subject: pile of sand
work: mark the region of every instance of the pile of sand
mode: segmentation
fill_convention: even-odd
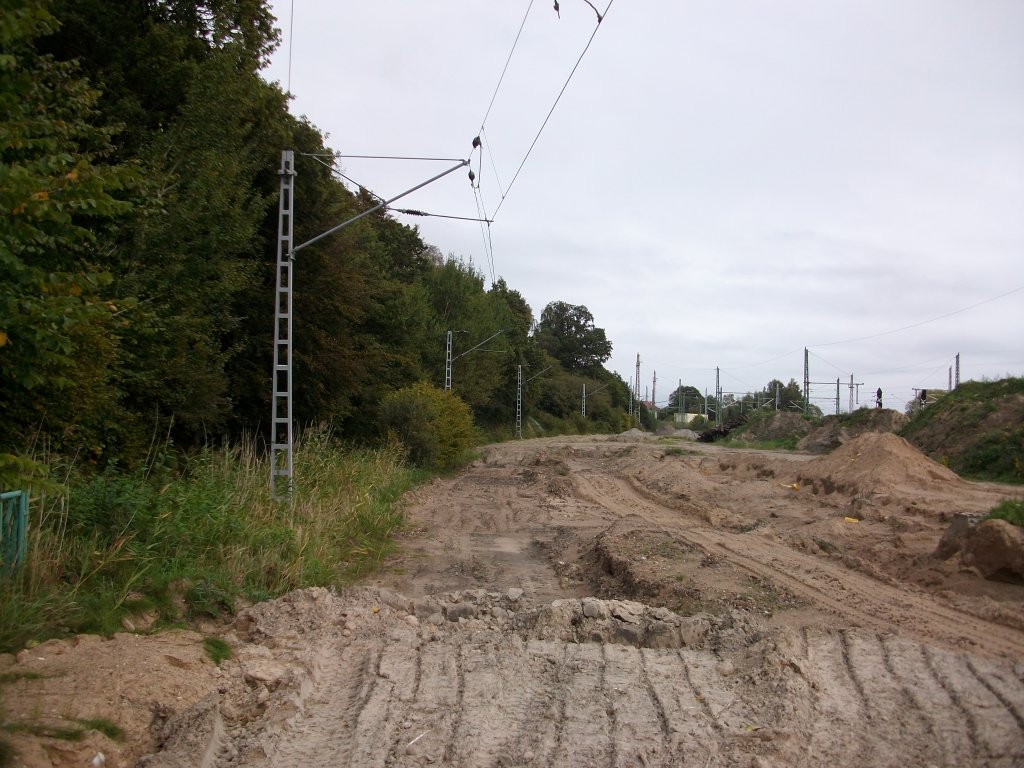
[[[797,449],[815,453],[826,453],[856,437],[867,432],[897,432],[909,421],[905,415],[897,411],[889,409],[860,409],[852,414],[839,416],[826,416],[818,427],[806,434],[797,445]]]
[[[945,560],[959,553],[961,565],[976,569],[984,578],[1017,583],[1024,583],[1024,529],[1002,519],[981,519],[980,515],[958,514],[942,538],[935,552],[936,557]]]
[[[948,486],[965,482],[949,469],[928,458],[903,438],[887,432],[866,432],[846,442],[829,455],[809,461],[801,470],[800,483],[813,486],[821,492],[868,493],[887,493],[893,491],[935,490],[936,483]]]
[[[619,441],[626,441],[641,440],[648,437],[648,433],[634,427],[615,436],[614,440]]]

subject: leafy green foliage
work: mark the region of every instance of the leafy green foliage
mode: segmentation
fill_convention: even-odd
[[[803,403],[803,393],[801,385],[796,382],[794,378],[790,378],[788,383],[784,384],[781,380],[774,379],[768,383],[764,390],[766,394],[773,398],[778,394],[778,404],[780,410],[799,410]]]
[[[440,383],[444,381],[445,348],[447,331],[453,332],[453,354],[452,387],[474,411],[487,408],[494,393],[505,383],[506,389],[511,382],[509,375],[510,342],[515,339],[514,319],[504,298],[484,291],[484,276],[470,265],[455,259],[447,259],[425,276],[425,285],[435,320],[431,346],[436,352],[424,365],[432,373],[431,380]],[[496,337],[474,351],[469,350],[497,333]]]
[[[995,382],[965,382],[933,404],[917,409],[900,434],[934,459],[942,462],[961,475],[977,479],[1024,484],[1024,378],[1011,377]]]
[[[612,346],[603,329],[595,327],[593,315],[585,306],[556,301],[547,305],[543,311],[536,332],[536,342],[569,371],[592,371],[600,367],[611,356]]]
[[[75,742],[81,741],[89,731],[96,731],[115,741],[122,741],[124,737],[123,728],[104,718],[66,718],[77,726],[67,727],[32,721],[13,723],[0,723],[0,729],[12,733],[26,733],[36,736]],[[5,755],[0,747],[0,760]]]
[[[124,737],[124,729],[106,718],[71,718],[72,721],[80,725],[87,731],[92,730],[100,733],[114,741],[123,741]]]
[[[257,187],[257,177],[269,158],[264,149],[273,109],[281,107],[281,97],[235,66],[233,50],[215,52],[196,66],[177,115],[147,146],[141,158],[147,170],[147,208],[136,221],[114,264],[122,291],[137,298],[137,303],[117,329],[124,351],[122,361],[127,402],[143,413],[155,406],[164,417],[174,416],[178,438],[219,427],[230,415],[230,383],[226,369],[239,323],[237,304],[254,294],[258,281],[259,229],[269,209],[270,198]]]
[[[679,386],[670,394],[668,402],[669,408],[677,412],[682,404],[684,413],[700,413],[703,411],[704,397],[696,388],[690,385]]]
[[[100,438],[100,424],[117,417],[116,401],[110,394],[110,367],[117,349],[109,334],[112,318],[121,310],[117,304],[104,300],[103,290],[112,280],[94,251],[113,221],[132,209],[124,195],[137,177],[130,166],[103,164],[102,159],[110,151],[110,130],[94,123],[97,94],[72,66],[36,52],[34,41],[56,25],[40,4],[26,1],[6,10],[0,29],[0,308],[0,405],[5,417],[0,423],[0,451],[15,449],[20,436],[43,423],[67,441],[84,440],[90,450]]]
[[[999,519],[1004,520],[1020,527],[1024,527],[1024,500],[1008,500],[1001,503],[992,509],[986,517],[986,519]]]
[[[1024,483],[1024,425],[1019,425],[1015,428],[1010,428],[989,431],[979,437],[969,449],[962,454],[958,463],[958,471],[965,476],[1011,483]]]
[[[453,391],[441,390],[423,381],[388,395],[382,403],[381,422],[383,430],[402,444],[408,452],[410,460],[417,466],[425,469],[450,470],[463,461],[475,442],[471,410]]]
[[[203,642],[205,651],[211,660],[217,665],[224,661],[232,658],[233,653],[230,645],[222,639],[217,637],[207,636]]]

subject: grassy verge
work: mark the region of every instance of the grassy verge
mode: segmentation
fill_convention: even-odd
[[[997,381],[968,381],[933,404],[917,410],[909,422],[899,433],[932,458],[944,464],[966,478],[1018,484],[1024,483],[1024,377],[1008,377]]]
[[[268,462],[250,446],[203,452],[175,471],[155,466],[128,474],[113,469],[87,478],[70,473],[61,493],[33,497],[30,513],[30,537],[26,561],[13,578],[0,580],[0,650],[15,650],[32,641],[79,632],[109,633],[120,629],[126,617],[149,614],[165,625],[205,614],[216,615],[231,611],[236,599],[264,600],[304,586],[340,586],[373,569],[392,547],[392,535],[403,523],[397,499],[426,475],[405,468],[399,449],[360,451],[342,448],[326,434],[307,435],[295,449],[295,496],[291,504],[270,498]]]

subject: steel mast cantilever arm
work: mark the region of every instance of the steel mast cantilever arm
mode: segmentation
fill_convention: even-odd
[[[483,346],[486,343],[502,333],[506,329],[501,329],[476,345],[468,350],[452,358],[452,361],[456,360]]]
[[[470,160],[463,160],[451,168],[367,210],[362,212],[295,247],[291,251],[292,256],[299,251],[310,245],[370,214],[379,210],[423,187],[438,180],[460,168],[469,165]]]

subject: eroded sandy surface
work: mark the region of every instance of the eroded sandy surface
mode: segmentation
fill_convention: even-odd
[[[400,551],[371,584],[338,595],[310,589],[246,609],[224,633],[237,655],[217,669],[201,656],[160,648],[166,636],[69,644],[53,657],[64,659],[62,677],[19,681],[24,696],[62,685],[81,701],[105,690],[87,668],[88,653],[132,654],[128,667],[177,672],[178,700],[138,683],[108,697],[107,718],[131,709],[129,741],[119,747],[96,735],[74,760],[106,748],[107,765],[130,765],[142,753],[147,766],[336,765],[564,766],[789,765],[1010,766],[1024,764],[1024,585],[985,580],[957,555],[941,561],[932,554],[955,513],[981,513],[1020,489],[967,483],[890,435],[861,438],[824,457],[727,450],[688,443],[587,438],[542,440],[489,446],[478,463],[453,478],[436,481],[412,495]],[[37,739],[34,765],[82,765]],[[47,671],[46,664],[26,655],[7,669]]]

